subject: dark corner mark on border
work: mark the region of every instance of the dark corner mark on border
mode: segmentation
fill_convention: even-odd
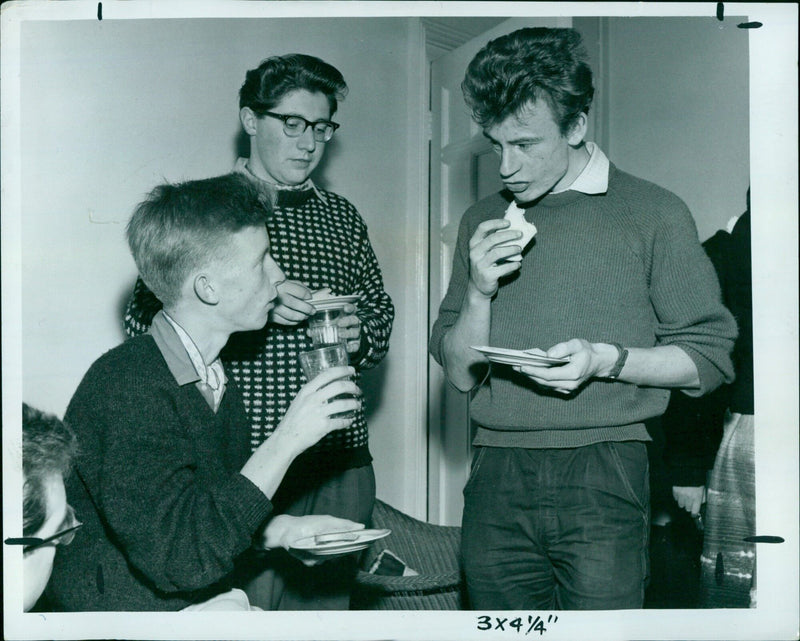
[[[782,543],[786,540],[784,538],[779,536],[765,535],[758,535],[754,536],[749,536],[744,538],[744,542],[759,543],[771,543],[773,544]]]
[[[737,24],[737,27],[741,29],[753,29],[762,27],[763,23],[756,21],[751,21]],[[716,17],[718,21],[724,21],[724,3],[719,1],[716,5]]]
[[[98,21],[103,19],[102,12],[102,2],[98,2],[97,9],[97,17]]]

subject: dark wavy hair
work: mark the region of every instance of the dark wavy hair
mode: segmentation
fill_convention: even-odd
[[[275,56],[265,59],[258,67],[247,72],[245,81],[239,92],[239,108],[248,107],[259,116],[263,116],[263,112],[272,110],[289,92],[302,89],[311,92],[321,92],[328,98],[331,116],[336,112],[339,100],[343,100],[347,93],[348,88],[341,73],[335,67],[316,57],[304,54],[295,53],[282,56]]]
[[[529,103],[544,100],[550,108],[562,135],[567,136],[581,113],[588,113],[594,94],[592,75],[580,34],[573,29],[524,28],[491,41],[479,51],[470,63],[461,86],[466,101],[476,122],[483,128],[488,128],[519,112]]]
[[[193,270],[216,259],[223,259],[229,250],[229,236],[245,228],[265,225],[272,212],[270,196],[259,191],[243,175],[232,173],[216,177],[173,184],[163,184],[154,188],[145,200],[136,207],[126,229],[128,244],[142,279],[164,306],[170,306],[179,299],[181,288]]]
[[[24,403],[22,403],[22,443],[23,479],[23,536],[32,536],[42,527],[47,518],[47,509],[45,487],[47,480],[60,473],[66,480],[71,471],[72,462],[77,453],[77,442],[74,432],[64,423],[55,416],[40,411]]]

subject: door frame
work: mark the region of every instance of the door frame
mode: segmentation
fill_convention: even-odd
[[[410,262],[408,276],[405,283],[406,308],[396,310],[398,317],[402,317],[405,330],[404,343],[414,350],[403,356],[406,368],[404,390],[408,415],[397,423],[401,428],[405,425],[413,426],[402,438],[408,475],[402,489],[404,511],[417,518],[427,519],[428,487],[428,384],[427,327],[430,314],[428,298],[429,258],[429,144],[430,136],[428,98],[429,76],[424,29],[420,18],[412,18],[408,29],[410,41],[406,50],[410,70],[419,69],[421,73],[409,73],[406,84],[407,114],[405,125],[409,138],[406,157],[407,195],[405,223],[402,232]]]

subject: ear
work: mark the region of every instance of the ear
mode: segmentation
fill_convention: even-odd
[[[193,282],[193,288],[196,296],[204,303],[210,305],[215,305],[219,303],[219,296],[210,277],[207,274],[201,273],[195,276]]]
[[[248,135],[252,136],[256,135],[256,123],[258,119],[257,115],[248,107],[243,107],[240,111],[240,120],[244,130]]]
[[[567,136],[567,141],[570,146],[576,147],[582,143],[587,132],[588,124],[588,118],[586,113],[581,112],[576,120]]]

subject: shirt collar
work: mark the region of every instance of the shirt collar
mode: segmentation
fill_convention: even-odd
[[[252,180],[257,181],[258,184],[265,186],[274,191],[280,192],[283,191],[303,191],[311,189],[319,200],[326,205],[328,204],[327,200],[323,193],[317,188],[310,177],[304,183],[294,186],[288,186],[270,182],[261,178],[251,171],[248,164],[249,159],[240,157],[236,161],[234,167],[234,171],[245,175]]]
[[[162,308],[154,317],[149,330],[177,383],[182,386],[191,383],[195,383],[202,380],[193,363],[183,342],[168,319]]]
[[[227,381],[221,362],[219,358],[207,366],[200,352],[193,340],[183,328],[162,309],[157,313],[152,322],[150,331],[163,355],[171,372],[179,385],[201,382],[210,387],[213,392],[214,404],[218,405]]]
[[[553,193],[561,193],[570,190],[592,195],[604,193],[608,190],[609,161],[607,157],[595,142],[586,142],[586,148],[590,155],[589,159],[586,165],[571,185],[566,188]]]

